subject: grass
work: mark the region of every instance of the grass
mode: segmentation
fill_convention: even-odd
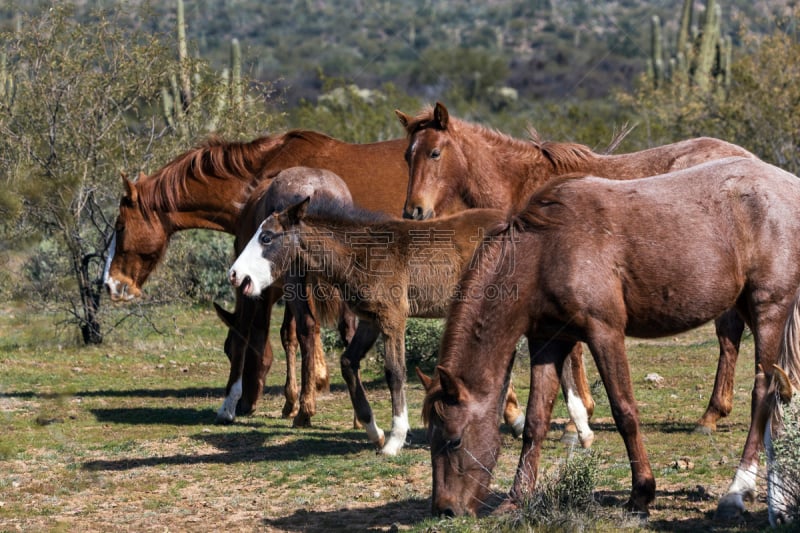
[[[352,413],[334,354],[329,355],[332,391],[320,397],[313,427],[296,431],[280,416],[285,367],[276,332],[272,335],[277,359],[268,378],[266,393],[255,414],[227,426],[213,424],[229,368],[221,348],[225,332],[211,309],[177,307],[154,309],[151,318],[165,333],[160,335],[133,319],[97,347],[81,347],[65,332],[58,333],[53,317],[7,306],[0,310],[0,519],[0,530],[46,531],[209,530],[258,531],[408,530],[435,531],[534,530],[533,525],[496,518],[441,520],[430,518],[430,459],[419,414],[424,391],[414,375],[409,378],[408,392],[412,427],[412,441],[397,458],[378,456],[362,431],[352,429]],[[601,385],[594,386],[597,409],[591,424],[598,435],[592,450],[597,464],[597,506],[586,528],[598,530],[717,531],[757,531],[767,527],[763,483],[744,523],[717,528],[711,520],[716,501],[731,480],[747,430],[753,351],[751,338],[743,343],[732,416],[710,437],[690,432],[706,405],[713,383],[717,349],[712,329],[708,327],[677,337],[655,341],[629,340],[629,355],[648,450],[659,490],[648,524],[627,522],[618,507],[626,499],[630,485],[630,472],[622,442],[615,430]],[[374,411],[383,428],[390,426],[390,401],[376,357],[363,369]],[[510,488],[520,445],[506,430],[493,488],[500,494]],[[567,412],[559,399],[552,431],[543,448],[543,467],[552,468],[568,454],[558,438]],[[527,358],[516,362],[514,380],[523,401],[527,396]],[[653,371],[665,378],[661,386],[648,385],[643,378]],[[587,360],[591,383],[598,379],[593,365]],[[676,467],[680,460],[690,461],[691,469]]]

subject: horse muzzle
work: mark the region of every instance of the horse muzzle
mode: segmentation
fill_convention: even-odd
[[[424,220],[435,217],[435,212],[431,209],[425,210],[422,206],[417,206],[409,211],[408,208],[404,209],[403,216],[404,219],[419,220]]]

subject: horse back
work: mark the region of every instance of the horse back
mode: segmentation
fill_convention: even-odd
[[[369,209],[399,216],[402,211],[408,180],[408,169],[404,157],[407,141],[400,139],[364,144],[348,143],[311,131],[294,131],[287,133],[285,142],[263,169],[266,174],[275,173],[288,167],[301,166],[321,168],[327,169],[340,176],[349,188],[355,203]]]
[[[542,286],[560,296],[556,300],[570,303],[573,313],[585,314],[584,310],[611,303],[615,317],[630,335],[645,337],[667,335],[703,324],[758,291],[780,300],[800,283],[800,247],[791,236],[800,231],[800,179],[756,159],[730,158],[663,175],[631,181],[584,178],[559,180],[535,195],[519,222],[535,236]]]

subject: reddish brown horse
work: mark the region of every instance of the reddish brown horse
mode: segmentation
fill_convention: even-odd
[[[330,300],[330,287],[334,287],[360,319],[356,332],[341,358],[342,369],[359,422],[365,426],[370,440],[380,446],[385,454],[396,455],[404,445],[409,427],[405,390],[406,372],[404,342],[406,319],[410,317],[431,318],[444,317],[460,274],[467,267],[482,235],[505,223],[507,214],[499,210],[472,210],[449,217],[421,222],[390,218],[378,213],[355,209],[349,202],[329,201],[328,196],[304,201],[267,217],[254,234],[229,271],[230,281],[246,295],[256,297],[290,272],[301,272],[314,282],[310,295],[317,303]],[[385,373],[392,399],[392,428],[388,440],[376,422],[360,377],[360,363],[381,333],[384,338]],[[514,400],[512,409],[504,409],[504,419],[511,425],[521,416]],[[592,434],[585,423],[578,429],[585,445]],[[585,414],[580,413],[575,420],[585,420]]]
[[[550,179],[562,174],[577,172],[624,180],[654,175],[690,167],[710,160],[733,156],[756,158],[741,147],[714,138],[698,138],[633,153],[617,155],[601,155],[580,144],[518,140],[492,130],[451,117],[443,104],[437,103],[435,107],[414,118],[396,111],[410,138],[406,155],[410,176],[404,212],[407,218],[422,219],[467,208],[484,207],[519,210],[523,208],[531,194]],[[708,408],[698,423],[698,431],[709,433],[714,430],[718,419],[729,414],[732,407],[735,366],[744,325],[734,312],[722,314],[717,321],[717,330],[720,343],[720,357],[715,385]],[[582,387],[581,392],[585,399],[589,392]]]
[[[305,166],[329,169],[345,179],[355,200],[370,208],[391,213],[400,212],[407,181],[407,167],[402,157],[406,142],[400,139],[370,144],[349,144],[313,131],[292,131],[281,135],[259,138],[249,142],[229,142],[213,139],[176,157],[151,176],[142,175],[135,183],[124,180],[126,191],[121,200],[111,252],[107,264],[105,279],[112,300],[128,300],[141,295],[141,287],[163,256],[170,238],[175,231],[194,228],[204,228],[235,234],[241,210],[256,184],[289,167]],[[248,413],[253,410],[262,392],[264,380],[273,359],[271,347],[264,337],[264,346],[258,347],[249,342],[251,356],[245,360],[239,412]],[[282,296],[280,290],[272,290],[265,297],[269,305],[261,310],[264,327],[269,323],[272,304]],[[229,381],[226,387],[226,397],[235,383]],[[232,377],[234,368],[240,362],[232,360]],[[324,365],[317,365],[318,369],[325,370]]]
[[[757,361],[770,375],[777,356],[782,329],[800,281],[800,179],[779,169],[751,158],[727,158],[669,174],[631,181],[588,178],[555,180],[538,191],[507,229],[487,238],[476,266],[461,278],[460,292],[470,296],[453,302],[446,325],[439,363],[432,380],[425,379],[424,417],[428,423],[433,469],[433,511],[445,514],[476,513],[485,499],[500,445],[496,425],[487,423],[497,417],[499,392],[508,378],[510,347],[524,333],[531,344],[531,387],[522,449],[509,503],[519,502],[535,485],[541,445],[548,431],[553,400],[564,359],[579,341],[588,344],[606,389],[615,423],[624,440],[632,472],[632,492],[627,508],[645,514],[655,495],[655,482],[643,443],[624,343],[626,335],[649,338],[672,335],[698,326],[734,307],[753,331]],[[763,409],[766,390],[764,376],[754,381],[750,429],[736,476],[718,506],[718,517],[743,511],[743,498],[755,492],[759,442],[757,415]],[[499,301],[481,296],[490,287],[516,291],[519,299]]]

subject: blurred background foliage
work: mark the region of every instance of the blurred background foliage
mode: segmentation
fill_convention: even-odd
[[[0,131],[0,294],[6,299],[26,299],[57,310],[83,327],[93,319],[86,316],[86,303],[97,299],[97,319],[107,330],[117,319],[104,319],[99,280],[121,189],[119,173],[149,173],[212,133],[239,140],[296,127],[314,129],[351,142],[371,142],[403,136],[393,109],[412,114],[438,100],[446,104],[454,116],[485,124],[516,137],[525,137],[532,126],[546,139],[577,141],[601,151],[624,124],[636,126],[617,150],[630,151],[704,134],[726,139],[791,172],[800,173],[800,69],[797,21],[800,12],[794,1],[692,0],[590,2],[575,0],[495,0],[488,2],[417,0],[275,0],[183,0],[184,38],[178,33],[179,2],[80,0],[65,2],[6,0],[0,6]],[[191,229],[174,238],[166,259],[148,283],[146,305],[177,299],[198,302],[232,298],[223,275],[233,247],[229,236]],[[693,12],[689,24],[681,23],[687,5]]]

